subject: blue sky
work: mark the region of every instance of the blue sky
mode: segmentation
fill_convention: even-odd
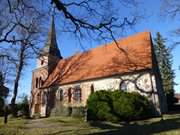
[[[180,22],[178,18],[172,19],[165,19],[161,17],[159,17],[160,11],[160,1],[156,0],[147,0],[146,2],[141,4],[142,8],[144,9],[141,11],[147,13],[146,18],[137,24],[133,30],[129,30],[129,31],[125,33],[126,36],[134,34],[138,32],[146,31],[150,31],[154,39],[156,32],[160,32],[163,37],[168,39],[167,42],[167,46],[171,46],[171,41],[174,40],[174,41],[179,40],[171,35],[171,31],[180,26]],[[79,44],[78,42],[69,35],[62,35],[62,33],[61,32],[57,32],[57,37],[59,48],[63,57],[67,57],[72,55],[76,52],[78,51],[82,51],[82,49]],[[25,70],[23,74],[23,76],[20,82],[19,93],[18,95],[21,95],[23,93],[30,95],[31,85],[31,74],[33,69],[35,69],[35,59],[33,59],[30,64]],[[180,93],[180,71],[178,68],[180,65],[180,45],[179,45],[172,51],[173,57],[173,68],[175,72],[176,76],[175,81],[178,85],[175,86],[175,91]],[[84,40],[83,45],[87,48],[95,47],[101,44],[98,43],[93,41],[90,43]],[[56,21],[56,25],[58,24]]]

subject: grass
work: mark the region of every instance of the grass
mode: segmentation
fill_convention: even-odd
[[[129,124],[122,123],[116,124],[108,122],[85,122],[81,119],[69,117],[53,117],[40,119],[30,120],[18,118],[13,118],[9,119],[7,126],[3,124],[3,118],[0,118],[0,135],[75,135],[79,134],[82,135],[86,134],[91,135],[120,135],[118,134],[125,135],[179,135],[180,133],[180,114],[172,114],[170,115],[164,115],[163,120],[160,119],[162,118],[154,118],[145,120],[137,121],[130,122]]]
[[[9,120],[7,125],[4,125],[3,123],[3,119],[1,116],[0,121],[0,135],[12,135],[16,133],[20,134],[21,131],[20,130],[24,128],[24,126],[27,122],[27,120],[19,118],[13,118]]]

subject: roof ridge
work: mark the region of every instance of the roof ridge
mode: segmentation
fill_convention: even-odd
[[[74,53],[74,54],[68,57],[62,59],[66,60],[71,58],[76,55],[80,55],[84,53],[91,52],[89,51],[97,50],[97,49],[109,46],[113,44],[115,44],[115,42],[113,41],[109,42],[111,43],[107,43],[99,45],[96,47],[95,47],[83,52]],[[141,32],[125,37],[124,37],[120,39],[115,40],[118,42],[122,42],[130,39],[133,38],[137,37],[144,34],[149,34],[150,36],[150,32],[148,31],[143,31],[145,32]]]
[[[127,72],[127,73],[131,73],[139,71],[145,69],[152,69],[152,62],[153,64],[152,57],[152,51],[151,47],[152,43],[150,40],[151,39],[150,32],[143,32],[118,40],[118,42],[123,42],[121,45],[123,44],[125,50],[128,57],[125,56],[124,53],[119,53],[118,47],[114,46],[114,42],[109,43],[105,45],[102,45],[84,52],[75,54],[65,59],[60,60],[57,65],[56,67],[51,73],[46,80],[43,86],[44,87],[48,87],[55,84],[61,84],[70,83],[74,81],[80,81],[88,79],[109,76],[115,74],[119,74]],[[108,47],[106,51],[103,50],[104,47]],[[88,52],[92,52],[93,53],[88,53]],[[138,45],[136,46],[133,45]]]

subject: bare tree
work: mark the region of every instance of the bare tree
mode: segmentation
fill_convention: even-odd
[[[114,32],[119,32],[130,27],[134,26],[142,17],[137,11],[137,7],[138,3],[136,0],[113,0],[115,1],[107,0],[76,0],[78,1],[72,0],[67,1],[63,0],[47,0],[49,1],[41,0],[7,0],[6,2],[2,1],[0,4],[4,5],[1,10],[5,12],[0,13],[2,20],[3,18],[9,23],[5,23],[0,30],[0,42],[7,42],[12,43],[20,41],[14,34],[16,27],[20,26],[28,30],[33,30],[29,27],[31,27],[31,23],[35,20],[39,19],[39,16],[44,19],[51,9],[54,4],[57,10],[56,15],[61,26],[61,30],[64,32],[68,32],[73,33],[76,38],[80,39],[84,37],[87,37],[92,39],[96,38],[101,39],[115,39],[114,37],[117,33]],[[117,12],[122,10],[125,13],[120,14]],[[21,17],[17,19],[17,15],[21,15]],[[26,24],[22,19],[26,18]],[[8,15],[8,18],[4,17]],[[39,25],[40,26],[43,24]]]
[[[169,18],[174,20],[177,19],[177,20],[180,19],[180,4],[179,0],[172,0],[174,1],[170,0],[163,0],[161,6],[161,14],[163,17],[167,17],[169,20]],[[178,26],[177,28],[171,31],[171,36],[175,36],[177,39],[180,35],[180,27]],[[172,47],[169,49],[174,49],[176,46],[180,44],[180,41],[176,40],[178,41],[174,41]]]
[[[15,75],[13,92],[13,96],[11,102],[12,106],[14,107],[18,91],[19,81],[21,77],[22,72],[28,60],[27,59],[35,52],[37,55],[38,53],[39,46],[37,46],[43,37],[44,29],[46,26],[46,22],[53,5],[55,6],[56,10],[55,14],[57,18],[61,28],[61,32],[68,32],[74,35],[76,38],[81,39],[87,37],[90,39],[111,39],[115,40],[117,32],[123,31],[128,27],[134,26],[142,17],[136,10],[137,4],[136,0],[117,0],[113,1],[109,0],[67,0],[69,1],[61,0],[30,0],[8,0],[6,1],[2,0],[0,3],[1,7],[0,8],[0,52],[4,49],[8,50],[7,53],[1,54],[0,55],[1,56],[5,54],[15,67]],[[116,12],[122,9],[128,13],[121,16]],[[134,9],[132,14],[129,9]]]
[[[166,16],[174,18],[177,17],[179,18],[180,16],[180,4],[179,0],[172,0],[174,1],[170,0],[164,0],[162,1],[161,10],[161,14]]]
[[[80,38],[87,37],[93,39],[110,39],[114,39],[117,35],[116,31],[117,32],[119,32],[130,27],[134,26],[137,22],[143,18],[143,16],[137,12],[135,12],[136,8],[135,7],[139,4],[134,0],[117,0],[113,1],[109,0],[78,0],[76,1],[72,0],[68,1],[62,0],[51,0],[51,4],[54,4],[57,9],[57,16],[61,16],[61,20],[59,21],[63,22],[62,31],[66,32],[70,32],[74,34],[76,38],[82,39]],[[128,13],[128,11],[133,11],[133,14],[121,14],[117,11],[121,11],[122,8],[126,13]]]
[[[178,0],[164,0],[162,1],[161,14],[169,19],[176,20],[176,19],[179,20],[180,18],[180,1]],[[172,44],[169,49],[170,49],[170,51],[174,50],[179,44],[180,46],[180,28],[178,25],[177,28],[176,28],[171,31],[171,35],[169,36],[174,37],[176,38],[174,38],[175,40],[176,41],[172,41]]]
[[[14,77],[13,95],[11,101],[12,109],[14,113],[16,99],[18,91],[19,81],[21,77],[22,72],[29,59],[33,56],[34,52],[38,52],[38,48],[37,45],[40,40],[39,39],[42,31],[41,30],[41,20],[44,16],[44,14],[42,14],[33,7],[30,2],[26,1],[13,1],[7,0],[9,1],[0,1],[0,3],[4,5],[2,8],[2,12],[0,14],[1,18],[0,21],[1,25],[0,30],[0,50],[1,52],[0,57],[4,58],[4,57],[8,60],[8,65],[12,65],[10,66],[13,67],[10,72],[15,72]],[[6,68],[2,67],[1,66],[1,70],[3,70],[3,74],[8,74],[9,77],[9,72],[8,72],[4,70]]]
[[[36,41],[37,41],[37,39],[40,40],[41,36],[37,36],[39,34],[43,35],[41,34],[43,32],[42,29],[44,20],[46,18],[46,14],[47,12],[43,11],[40,10],[38,7],[35,7],[36,4],[38,3],[35,0],[29,1],[28,0],[7,0],[7,1],[0,1],[0,5],[4,5],[0,7],[0,47],[2,47],[4,45],[4,43],[16,44],[23,42],[24,39],[22,39],[18,37],[18,29],[22,28],[22,29],[25,29],[29,34],[37,36]],[[32,44],[32,47],[35,42],[34,41],[29,44]]]
[[[15,106],[18,90],[19,83],[21,76],[22,72],[27,64],[28,64],[28,60],[33,57],[33,54],[35,50],[34,48],[36,47],[35,44],[33,44],[37,39],[37,35],[35,30],[34,34],[32,31],[29,31],[25,28],[19,27],[16,32],[18,33],[18,37],[21,41],[18,45],[17,43],[15,47],[12,47],[13,51],[16,52],[17,57],[15,57],[16,59],[15,65],[16,73],[14,83],[13,91],[13,95],[11,101],[12,108],[13,112],[15,112],[14,108]],[[33,29],[36,29],[36,26],[34,26]],[[36,23],[32,24],[35,25],[36,25]]]

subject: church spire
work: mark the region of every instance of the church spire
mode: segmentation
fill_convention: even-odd
[[[54,16],[52,15],[50,28],[48,33],[48,37],[44,47],[43,48],[41,52],[41,55],[50,55],[55,56],[59,58],[62,58],[61,54],[58,48],[56,37],[56,32],[54,20]]]

